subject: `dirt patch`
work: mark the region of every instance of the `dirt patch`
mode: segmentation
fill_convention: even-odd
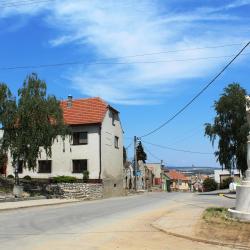
[[[195,227],[195,234],[200,238],[221,242],[225,242],[233,244],[239,244],[247,246],[250,248],[250,223],[241,222],[231,219],[228,212],[226,208],[210,208],[205,210],[201,218],[198,222]]]

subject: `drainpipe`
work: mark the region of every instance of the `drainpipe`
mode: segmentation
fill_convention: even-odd
[[[101,138],[102,140],[101,135],[101,130],[102,128],[100,124],[99,131],[99,181],[101,178],[102,164],[102,158],[101,145],[102,141]]]

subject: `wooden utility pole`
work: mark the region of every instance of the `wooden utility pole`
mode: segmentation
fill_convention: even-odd
[[[137,138],[138,137],[134,136],[134,188],[136,192],[137,190]]]

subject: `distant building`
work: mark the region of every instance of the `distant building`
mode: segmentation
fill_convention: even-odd
[[[153,175],[153,181],[152,185],[155,186],[161,185],[161,175],[162,163],[146,163],[146,167],[150,170],[151,170],[151,171]]]
[[[239,170],[235,169],[234,171],[233,169],[231,174],[228,170],[214,170],[214,180],[219,184],[221,184],[223,181],[224,180],[232,176],[236,178],[240,178],[240,174]]]
[[[165,191],[189,191],[189,180],[187,176],[186,176],[182,173],[175,170],[167,170],[162,171],[162,189]]]

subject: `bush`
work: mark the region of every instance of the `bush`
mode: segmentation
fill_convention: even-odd
[[[7,178],[10,179],[14,179],[14,176],[12,175],[8,175]]]
[[[57,183],[73,183],[77,181],[77,178],[76,177],[68,176],[56,176],[58,177],[53,177],[52,180],[52,182]]]
[[[27,175],[28,176],[26,176],[22,178],[27,181],[31,181],[33,179],[31,177]]]
[[[232,181],[233,183],[233,178],[231,177],[229,177],[225,179],[221,182],[223,183],[220,183],[220,189],[225,189],[229,188],[229,185]]]
[[[204,191],[213,191],[217,189],[217,183],[214,179],[210,178],[206,178],[203,182],[203,185]]]
[[[83,180],[86,181],[89,179],[89,171],[88,170],[84,170],[83,173]]]

